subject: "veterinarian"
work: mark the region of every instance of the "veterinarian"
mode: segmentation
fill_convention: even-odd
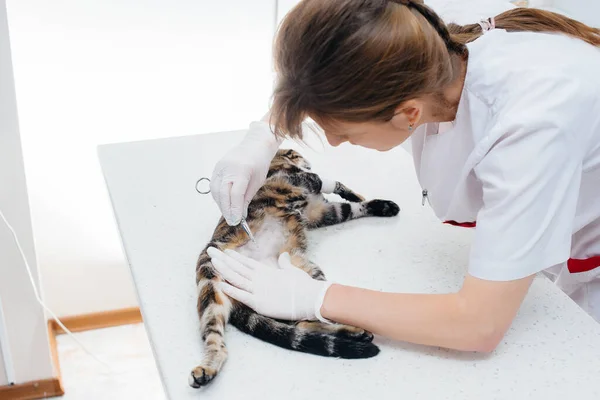
[[[289,268],[287,257],[280,257],[280,269],[268,268],[234,253],[211,252],[223,261],[218,271],[230,284],[221,283],[224,292],[266,315],[284,319],[316,319],[354,325],[397,340],[468,351],[491,352],[503,338],[521,304],[536,273],[543,271],[584,309],[600,321],[600,53],[600,31],[557,14],[531,9],[515,9],[472,25],[447,25],[429,8],[417,0],[304,0],[287,15],[277,34],[274,56],[278,79],[269,116],[251,125],[246,138],[217,164],[212,181],[212,193],[228,223],[236,225],[245,213],[247,205],[264,181],[268,167],[282,137],[302,138],[301,123],[308,117],[318,123],[332,146],[345,142],[383,151],[396,147],[410,137],[415,168],[424,196],[442,222],[475,227],[468,273],[459,292],[447,294],[417,294],[387,293],[313,280],[298,268]]]

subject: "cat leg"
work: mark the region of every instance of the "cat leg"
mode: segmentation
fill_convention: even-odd
[[[306,207],[303,214],[306,219],[308,228],[312,229],[325,226],[330,226],[354,219],[373,216],[380,217],[391,217],[397,215],[400,209],[396,203],[388,200],[374,200],[352,203],[347,203],[329,202],[324,199],[313,198]]]
[[[340,182],[327,179],[322,177],[322,185],[321,192],[329,194],[330,193],[337,194],[342,198],[348,201],[353,202],[362,202],[366,199],[361,195],[355,192]]]
[[[203,359],[200,365],[193,369],[189,377],[189,385],[196,388],[204,386],[214,379],[221,369],[227,358],[228,354],[224,338],[224,333],[231,309],[231,302],[227,296],[219,290],[217,283],[220,281],[207,253],[203,251],[198,261],[197,268],[197,280],[198,294],[197,309],[200,321],[200,331],[204,346],[204,352]]]
[[[292,264],[308,273],[313,279],[324,280],[324,274],[317,266],[309,262],[306,257],[307,241],[305,230],[305,227],[298,215],[291,215],[284,219],[284,225],[286,232],[286,239],[279,252],[279,255],[286,252],[289,253]]]
[[[330,334],[335,334],[336,336],[351,340],[366,342],[371,342],[375,336],[372,333],[364,329],[342,324],[328,324],[317,321],[300,321],[295,324],[298,329],[311,331],[312,332],[316,332]]]
[[[355,192],[340,182],[328,179],[329,178],[323,178],[316,174],[311,172],[301,172],[288,176],[287,178],[292,185],[304,187],[314,194],[323,193],[333,193],[338,195],[344,199],[353,202],[362,202],[365,200],[363,196]]]
[[[324,193],[328,194],[333,193],[350,202],[358,203],[359,202],[365,202],[365,198],[348,187],[341,182],[321,177],[313,172],[300,172],[288,176],[287,178],[290,183],[295,186],[300,186],[308,189],[310,193],[315,194]]]
[[[299,172],[286,176],[286,179],[294,186],[298,186],[307,189],[310,193],[315,194],[319,194],[322,190],[323,182],[320,177],[316,174],[311,172]]]

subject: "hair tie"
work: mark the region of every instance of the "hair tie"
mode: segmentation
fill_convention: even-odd
[[[495,21],[494,17],[490,17],[492,18],[485,19],[478,22],[482,30],[483,35],[484,34],[491,30],[495,29]]]

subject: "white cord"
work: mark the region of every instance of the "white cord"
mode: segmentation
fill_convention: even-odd
[[[112,367],[89,350],[77,339],[69,329],[64,326],[64,325],[51,309],[47,307],[45,303],[42,300],[39,294],[29,265],[15,231],[11,224],[9,223],[0,209],[0,216],[12,234],[25,266],[37,301],[43,308],[63,330],[69,336],[79,345],[82,350],[113,373],[115,372]]]

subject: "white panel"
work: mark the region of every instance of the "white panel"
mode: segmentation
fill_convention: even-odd
[[[54,374],[50,356],[46,321],[42,309],[35,300],[29,279],[22,259],[9,230],[0,218],[0,295],[2,299],[4,317],[15,376],[15,383],[50,378]],[[37,284],[39,284],[26,185],[20,139],[11,60],[11,53],[6,14],[5,1],[0,0],[0,193],[0,208],[17,233]],[[6,373],[1,373],[0,378],[0,385],[7,384]]]
[[[0,348],[0,386],[4,386],[4,385],[8,384],[9,381],[8,376],[5,367],[5,362],[3,358],[4,356],[1,346]],[[12,361],[12,357],[11,360],[6,363],[11,363]]]

